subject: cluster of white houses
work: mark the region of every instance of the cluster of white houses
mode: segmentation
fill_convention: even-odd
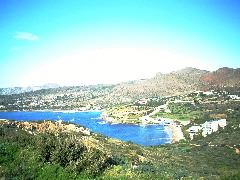
[[[190,138],[193,139],[193,136],[199,134],[201,131],[202,135],[202,136],[206,137],[207,135],[212,133],[218,131],[219,128],[223,128],[227,125],[226,120],[227,119],[220,119],[218,120],[206,121],[206,122],[200,125],[191,126],[188,130],[190,135]]]

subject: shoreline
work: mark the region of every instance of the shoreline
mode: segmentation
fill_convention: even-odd
[[[185,138],[182,131],[181,127],[177,125],[168,125],[167,128],[171,133],[172,137],[171,136],[172,142],[170,143],[175,143],[181,141],[179,140],[184,140]]]
[[[48,120],[36,121],[23,121],[4,119],[0,119],[0,126],[5,124],[10,125],[12,125],[22,129],[31,134],[33,134],[36,132],[51,132],[57,134],[61,132],[68,132],[66,133],[75,132],[80,132],[84,134],[90,136],[92,132],[93,133],[90,129],[85,127],[78,124],[69,123],[69,124],[61,120],[55,121]]]
[[[170,124],[165,125],[157,123],[139,123],[139,124],[128,122],[130,123],[124,122],[120,122],[111,117],[108,116],[106,112],[103,112],[100,117],[102,120],[112,124],[116,123],[123,124],[132,124],[142,126],[155,125],[159,125],[164,126],[164,128],[166,132],[169,136],[171,140],[170,144],[171,143],[175,143],[178,142],[183,139],[185,139],[184,135],[181,128],[181,125],[177,125],[175,122],[177,121],[170,119],[172,120],[168,119],[168,120]]]
[[[68,113],[83,112],[103,112],[103,110],[81,110],[83,111],[79,110],[52,110],[46,109],[48,110],[13,110],[9,111],[5,110],[0,110],[0,112],[57,112]]]
[[[66,113],[85,112],[99,112],[100,114],[100,119],[108,123],[113,124],[125,124],[141,126],[157,125],[164,126],[165,131],[168,135],[170,139],[171,142],[169,143],[174,143],[178,142],[182,139],[186,139],[185,138],[182,131],[181,126],[176,124],[174,120],[172,120],[171,119],[170,124],[165,125],[157,123],[141,123],[125,122],[121,122],[113,118],[108,116],[106,112],[103,110],[90,110],[86,111],[64,110],[59,111],[45,110],[37,110],[33,111],[1,111],[4,112],[59,112]],[[1,120],[9,120],[7,119],[0,119]]]

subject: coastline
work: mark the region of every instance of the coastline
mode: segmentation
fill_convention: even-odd
[[[61,132],[65,132],[69,133],[71,132],[75,132],[79,133],[80,132],[84,134],[85,135],[90,136],[92,132],[89,129],[77,124],[67,123],[61,120],[56,121],[46,120],[34,122],[32,121],[21,121],[5,119],[0,119],[0,126],[5,124],[10,125],[12,125],[22,129],[31,134],[35,134],[37,131],[38,133],[45,132],[50,132],[56,134],[60,133]]]
[[[178,142],[183,139],[185,139],[185,138],[182,131],[181,126],[177,125],[168,125],[167,128],[171,133],[172,137],[171,136],[172,142],[173,143],[174,143]]]
[[[168,134],[170,141],[169,143],[174,143],[178,142],[182,139],[185,139],[181,128],[181,125],[177,125],[174,120],[168,121],[168,123],[164,125],[165,124],[155,123],[154,122],[148,123],[144,123],[122,122],[117,120],[112,117],[109,117],[106,112],[107,111],[96,111],[96,110],[80,111],[70,110],[72,111],[65,110],[61,110],[63,111],[51,111],[54,112],[70,113],[81,112],[100,112],[100,116],[99,117],[104,121],[111,124],[133,124],[139,126],[140,126],[159,125],[164,126],[165,132]],[[34,111],[37,112],[45,112],[43,110],[37,110],[39,111]],[[8,119],[0,119],[3,120],[3,121]],[[31,112],[35,112],[33,111],[28,111]],[[50,110],[46,111],[46,112],[50,112],[48,111]]]
[[[181,126],[182,125],[177,125],[175,122],[175,120],[172,120],[168,119],[169,124],[165,125],[157,123],[142,123],[138,124],[130,122],[121,122],[113,118],[108,116],[106,110],[105,112],[103,111],[100,117],[103,120],[109,123],[116,123],[129,124],[133,124],[142,126],[151,125],[161,125],[165,126],[165,130],[166,132],[169,136],[171,140],[170,144],[171,143],[175,143],[178,142],[183,139],[185,139],[185,138],[182,131]]]
[[[57,112],[68,113],[83,112],[103,112],[103,110],[56,110],[47,109],[43,110],[10,110],[12,111],[4,110],[0,110],[0,112]]]

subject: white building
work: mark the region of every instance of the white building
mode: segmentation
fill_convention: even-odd
[[[139,99],[137,103],[143,105],[147,104],[148,100],[149,99],[140,99],[140,101]]]
[[[226,120],[227,119],[222,119],[218,120],[218,123],[221,128],[223,128],[227,125]]]
[[[240,97],[236,95],[228,95],[231,99],[238,100],[240,99]]]
[[[205,138],[207,135],[212,133],[218,131],[218,129],[219,127],[224,128],[226,125],[226,119],[220,119],[218,120],[212,121],[208,121],[201,125],[202,127],[203,132],[202,133],[202,134]]]
[[[212,95],[214,94],[213,91],[213,90],[209,91],[206,91],[202,93],[205,95],[209,95],[207,96]]]
[[[218,119],[220,120],[207,121],[204,123],[200,125],[191,126],[188,130],[189,134],[191,139],[193,139],[193,136],[197,134],[202,130],[202,136],[206,137],[207,135],[212,133],[218,131],[219,127],[222,128],[224,128],[227,124],[226,119]]]
[[[203,124],[202,125],[202,131],[203,129],[202,135],[205,137],[209,134],[213,133],[211,132],[216,132],[218,129],[218,123],[214,121],[209,121],[211,122],[206,122]]]

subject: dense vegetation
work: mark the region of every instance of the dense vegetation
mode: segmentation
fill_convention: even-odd
[[[57,136],[47,133],[35,135],[31,135],[23,130],[12,127],[7,127],[3,126],[0,130],[1,140],[0,156],[1,172],[4,177],[8,179],[16,178],[19,179],[64,179],[85,178],[98,176],[107,168],[116,163],[112,158],[105,153],[95,148],[89,148],[78,140],[76,135],[72,134],[66,134],[62,133]]]
[[[163,111],[161,111],[155,114],[154,117],[165,117],[173,119],[176,119],[182,121],[194,119],[193,120],[200,118],[202,113],[197,106],[193,105],[190,103],[170,103],[169,102],[168,107],[170,111],[170,112],[167,113]]]
[[[239,128],[233,132],[233,131],[226,129],[223,135],[222,139],[216,139],[214,143],[217,146],[209,146],[208,139],[199,139],[194,142],[181,142],[177,144],[154,147],[144,147],[107,138],[101,135],[93,134],[88,138],[92,141],[82,142],[82,133],[61,133],[56,135],[49,133],[40,133],[32,135],[25,131],[16,127],[7,125],[1,125],[0,130],[0,177],[7,179],[115,179],[167,179],[194,178],[204,177],[210,179],[219,177],[228,179],[240,177],[240,157],[234,150],[240,145],[239,138]],[[212,134],[211,139],[218,137],[222,132],[216,134]],[[235,140],[228,142],[228,138],[235,138]],[[225,140],[224,144],[218,144]]]
[[[190,119],[190,124],[182,127],[184,133],[191,126],[195,124],[200,124],[212,119],[227,118],[227,127],[211,134],[204,138],[200,135],[193,138],[193,140],[187,139],[176,144],[151,147],[144,147],[128,142],[123,142],[92,133],[88,137],[81,133],[71,132],[63,132],[55,134],[48,132],[35,133],[26,131],[13,125],[5,124],[0,122],[0,178],[11,179],[179,179],[183,178],[188,179],[197,179],[201,178],[212,179],[240,179],[240,101],[231,99],[228,95],[233,94],[239,95],[239,89],[228,88],[229,92],[215,91],[212,95],[208,95],[201,93],[193,93],[182,96],[178,96],[148,101],[147,105],[134,104],[131,106],[115,106],[113,115],[119,115],[126,114],[125,119],[136,119],[141,116],[150,113],[154,107],[165,104],[171,112],[159,111],[156,116],[168,117],[184,121]],[[16,107],[24,108],[25,104],[27,108],[33,99],[36,101],[35,108],[42,103],[41,107],[52,107],[45,103],[51,98],[46,90],[42,90],[39,96],[31,95],[31,93],[25,94],[7,96],[0,97],[0,105],[15,110]],[[65,96],[56,95],[52,102],[54,106],[68,99],[70,104],[73,102],[70,100],[76,98],[74,101],[84,101],[71,95]],[[102,87],[98,89],[98,93],[104,94],[110,89]],[[88,94],[90,99],[95,99],[95,95]],[[46,97],[44,101],[40,101],[42,97]],[[72,109],[63,104],[63,107]],[[78,94],[77,97],[84,96]],[[67,90],[71,93],[72,89]],[[81,104],[75,104],[77,107]]]

